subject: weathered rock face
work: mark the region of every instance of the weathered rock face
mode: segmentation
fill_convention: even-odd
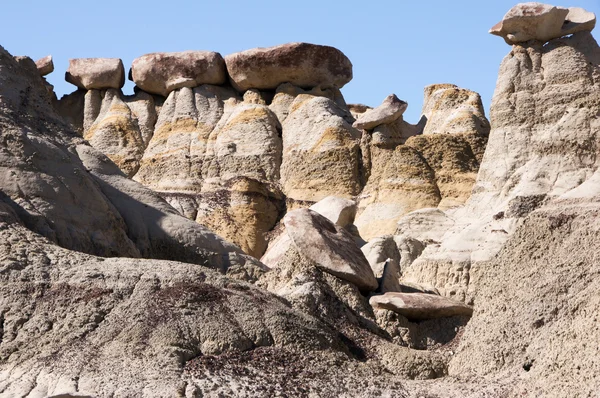
[[[319,86],[330,86],[341,88],[352,79],[352,65],[349,59],[340,51],[332,47],[303,43],[291,43],[273,47],[253,49],[231,54],[225,57],[228,72],[233,86],[242,92],[252,88],[263,90],[268,89],[275,90],[281,83],[289,83],[302,88],[311,88]]]
[[[141,161],[140,169],[134,178],[160,193],[176,208],[188,217],[195,220],[240,245],[245,251],[259,257],[266,248],[265,233],[271,229],[279,218],[282,196],[275,184],[279,179],[279,170],[282,150],[279,125],[276,117],[266,105],[239,103],[239,99],[233,91],[214,86],[204,85],[193,89],[183,88],[172,92],[163,105],[152,137]]]
[[[88,90],[93,89],[106,89],[111,88],[120,89],[124,84],[125,79],[123,63],[120,59],[112,58],[81,58],[69,60],[69,67],[65,75],[65,81],[73,84],[79,88]]]
[[[395,148],[380,148],[372,145],[370,152],[371,160],[370,175],[366,185],[360,196],[359,213],[355,222],[361,236],[368,240],[374,237],[395,232],[396,224],[400,217],[414,210],[426,207],[436,207],[441,199],[439,189],[436,184],[434,172],[419,152],[408,146],[400,145]]]
[[[225,272],[229,269],[260,266],[237,248],[201,226],[181,216],[153,192],[128,178],[108,159],[71,131],[53,110],[42,79],[33,63],[20,65],[5,51],[0,50],[0,65],[2,75],[11,76],[7,83],[0,86],[3,154],[0,158],[2,201],[8,205],[28,229],[63,247],[95,255],[158,258],[169,258],[193,263],[208,264]],[[22,100],[25,94],[29,100]]]
[[[334,101],[327,98],[302,94],[296,97],[291,105],[289,114],[282,125],[283,159],[281,170],[281,180],[284,193],[291,200],[316,202],[330,195],[350,197],[358,194],[361,188],[359,143],[361,134],[345,118],[346,114]]]
[[[596,19],[594,14],[583,9],[574,7],[568,9],[535,2],[521,3],[509,10],[502,20],[491,29],[490,33],[503,37],[508,44],[515,44],[533,40],[545,42],[582,31],[591,31],[595,27]]]
[[[93,146],[109,157],[124,172],[129,176],[133,176],[139,168],[139,162],[144,152],[145,146],[139,125],[134,122],[135,118],[132,111],[120,97],[120,93],[113,88],[101,93],[97,90],[91,90],[86,93],[86,108],[93,112],[94,104],[101,104],[98,114],[94,122],[84,133],[84,137]],[[90,119],[85,118],[84,125],[89,123]],[[84,116],[93,116],[89,113]],[[104,98],[100,97],[104,94]]]
[[[374,109],[369,110],[359,116],[353,124],[354,128],[369,130],[383,124],[389,124],[400,118],[407,108],[408,104],[398,98],[395,94],[392,94],[385,98],[381,105]]]
[[[130,72],[130,79],[141,89],[149,93],[157,94],[166,97],[174,90],[184,87],[193,88],[204,84],[219,85],[225,83],[227,77],[223,58],[219,53],[207,51],[186,51],[170,53],[153,53],[144,55],[134,60]]]
[[[242,95],[228,86],[199,83],[219,74],[219,53],[196,52],[147,54],[133,62],[132,77],[139,84],[135,96],[125,96],[117,90],[81,90],[58,101],[57,108],[90,143],[109,157],[129,176],[156,191],[183,215],[204,225],[237,244],[246,252],[259,257],[265,252],[271,231],[287,210],[308,207],[328,196],[357,200],[356,226],[348,226],[358,241],[395,232],[397,220],[406,213],[425,207],[451,208],[462,204],[469,195],[486,143],[487,124],[478,94],[449,84],[427,87],[422,120],[415,126],[402,119],[407,104],[392,94],[378,109],[368,111],[366,107],[349,107],[338,89],[341,83],[321,78],[335,69],[339,51],[323,46],[291,44],[277,49],[259,49],[230,56],[234,64],[244,58],[250,65],[267,57],[269,67],[282,73],[273,85],[248,88]],[[295,68],[321,81],[308,84],[293,79]],[[316,64],[306,65],[308,54],[330,54]],[[366,119],[356,125],[369,129],[361,131],[353,127],[353,108],[357,117]]]
[[[395,232],[397,221],[408,212],[428,207],[451,208],[462,205],[470,196],[489,133],[489,123],[485,117],[482,103],[478,94],[452,85],[433,85],[425,88],[425,99],[421,121],[416,125],[409,124],[399,117],[396,121],[376,127],[363,143],[363,153],[369,152],[369,177],[362,192],[356,224],[361,236],[366,239]]]
[[[494,256],[526,215],[553,198],[583,189],[594,193],[593,175],[599,167],[597,154],[600,149],[595,138],[600,127],[595,116],[600,110],[600,98],[597,79],[600,61],[600,49],[590,33],[580,32],[570,37],[552,40],[544,46],[542,42],[532,42],[524,46],[514,46],[502,63],[491,110],[492,132],[472,195],[465,207],[451,214],[454,220],[460,220],[443,235],[440,245],[426,247],[423,256],[413,264],[407,277],[416,282],[425,282],[442,289],[443,293],[468,298],[475,287],[478,276],[486,271],[478,263]]]
[[[598,321],[595,308],[599,305],[599,262],[598,238],[600,222],[599,218],[598,195],[593,198],[557,199],[529,215],[509,239],[495,258],[481,266],[485,268],[478,282],[474,316],[467,328],[450,367],[451,374],[465,376],[502,374],[527,375],[516,377],[510,388],[512,396],[525,395],[532,391],[547,396],[583,396],[595,394],[600,369],[598,345],[594,343],[599,338]]]

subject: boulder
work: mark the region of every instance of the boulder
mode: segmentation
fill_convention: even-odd
[[[563,8],[535,2],[521,3],[510,9],[501,22],[492,27],[489,33],[503,37],[508,44],[515,44],[533,40],[545,42],[581,31],[591,31],[595,26],[596,18],[594,14],[581,8]]]
[[[410,320],[423,320],[462,315],[470,316],[473,312],[473,308],[459,301],[437,295],[421,293],[392,293],[394,292],[370,297],[369,303],[375,308],[386,309],[398,313]]]
[[[355,285],[363,291],[374,291],[377,287],[377,282],[367,260],[356,244],[353,237],[341,227],[337,226],[324,217],[309,209],[298,209],[287,213],[283,220],[287,233],[301,254],[314,262],[318,268],[349,282]]]
[[[132,64],[129,77],[139,88],[147,92],[167,97],[173,90],[184,87],[196,87],[203,84],[220,85],[224,83],[227,76],[223,59],[219,53],[208,51],[185,51],[183,52],[161,53],[150,53],[135,59]]]
[[[53,59],[51,55],[48,55],[48,56],[38,59],[35,63],[40,74],[40,76],[45,76],[53,72],[54,68]]]
[[[340,51],[332,47],[305,43],[290,43],[267,48],[256,48],[232,54],[225,57],[225,61],[232,85],[238,90],[242,92],[252,88],[274,90],[281,84],[287,82],[299,87],[308,88],[319,86],[332,86],[341,88],[352,79],[352,65],[349,59]]]
[[[400,253],[392,236],[388,235],[371,239],[368,243],[361,247],[361,250],[367,259],[379,284],[378,292],[382,293],[391,292],[400,292],[401,288],[399,283],[400,275]]]
[[[356,212],[356,203],[352,200],[347,199],[334,196],[328,196],[311,206],[310,209],[320,214],[328,219],[332,222],[342,227],[345,227],[353,223]]]
[[[124,71],[124,67],[121,59],[115,58],[79,58],[69,60],[69,66],[65,76],[66,81],[73,84],[79,88],[88,90],[93,89],[105,89],[112,88],[119,89],[123,87],[125,79]]]
[[[394,93],[385,98],[381,105],[373,109],[367,111],[359,116],[357,120],[354,122],[353,127],[361,129],[370,130],[382,124],[388,124],[393,122],[403,115],[409,104],[399,99]]]

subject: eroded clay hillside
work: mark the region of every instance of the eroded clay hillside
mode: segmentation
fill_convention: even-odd
[[[583,9],[524,3],[513,7],[490,32],[503,38],[511,47],[501,66],[488,124],[478,94],[449,84],[426,86],[421,120],[413,125],[402,118],[408,104],[391,94],[377,108],[346,104],[340,90],[352,77],[352,63],[336,48],[298,43],[228,55],[201,51],[147,54],[134,61],[129,76],[137,85],[135,95],[122,94],[126,70],[119,59],[73,59],[65,77],[79,89],[59,100],[43,77],[54,70],[51,56],[37,61],[0,52],[0,397],[521,397],[525,396],[588,397],[597,395],[600,370],[598,302],[600,295],[600,182],[598,136],[600,129],[600,48],[591,34],[597,18]]]

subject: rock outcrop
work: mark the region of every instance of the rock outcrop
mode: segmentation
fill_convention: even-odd
[[[589,32],[582,31],[565,38],[554,39],[545,44],[540,40],[514,46],[501,65],[496,91],[491,105],[491,122],[493,127],[472,195],[465,207],[450,214],[455,223],[439,240],[440,244],[428,246],[421,257],[410,268],[407,278],[414,282],[424,282],[440,288],[446,294],[468,299],[475,288],[479,275],[485,272],[480,263],[493,257],[528,214],[557,197],[594,186],[593,176],[598,168],[597,155],[599,148],[595,137],[599,128],[595,115],[600,111],[600,100],[597,76],[599,72],[600,48]]]
[[[129,77],[137,83],[136,95],[128,96],[113,88],[80,90],[56,102],[57,109],[91,144],[110,158],[129,176],[156,191],[183,215],[208,227],[257,258],[263,255],[270,239],[271,231],[288,210],[309,206],[329,196],[358,201],[356,224],[351,230],[358,240],[395,232],[397,218],[411,211],[426,207],[452,208],[463,203],[472,185],[486,141],[486,121],[478,94],[449,85],[427,87],[423,118],[414,126],[401,117],[407,105],[393,94],[377,109],[368,111],[364,106],[354,115],[367,121],[357,121],[338,88],[353,77],[351,62],[337,49],[303,43],[293,43],[272,48],[251,50],[227,56],[225,64],[218,53],[198,51],[148,54],[134,60]],[[225,83],[227,74],[239,93]],[[100,65],[101,58],[88,61]]]
[[[225,60],[232,85],[238,90],[243,92],[249,89],[270,90],[276,89],[280,84],[289,83],[302,88],[311,88],[319,86],[341,88],[352,79],[352,65],[349,59],[340,51],[332,47],[305,43],[290,43],[267,48],[258,48],[244,51],[226,56]]]
[[[134,60],[130,72],[130,78],[141,90],[166,97],[174,90],[185,87],[193,88],[204,84],[219,85],[226,82],[226,72],[223,58],[219,53],[207,51],[185,51],[170,53],[153,53],[144,55]]]
[[[376,236],[395,233],[397,221],[407,213],[423,208],[436,207],[447,209],[462,205],[470,196],[486,144],[489,131],[489,123],[485,117],[481,97],[476,93],[450,84],[426,86],[422,117],[419,125],[412,125],[404,121],[401,116],[393,123],[376,127],[363,145],[363,152],[369,152],[369,177],[361,193],[356,224],[361,236],[367,240]]]

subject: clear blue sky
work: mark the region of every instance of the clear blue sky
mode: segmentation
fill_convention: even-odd
[[[75,87],[65,82],[64,77],[69,58],[88,57],[118,57],[123,59],[127,71],[133,59],[146,53],[159,51],[214,50],[224,55],[254,47],[264,47],[294,41],[301,41],[334,46],[343,51],[354,64],[354,79],[342,89],[347,102],[377,106],[390,92],[409,102],[406,119],[416,123],[421,110],[424,86],[435,83],[451,83],[480,92],[487,110],[493,93],[499,64],[510,49],[501,38],[486,33],[517,2],[504,0],[426,1],[336,1],[314,0],[294,1],[276,0],[202,1],[136,1],[120,0],[86,1],[82,0],[40,1],[3,1],[1,8],[0,45],[14,55],[27,55],[35,59],[52,53],[56,71],[48,77],[59,96],[74,91]],[[600,0],[581,0],[553,3],[562,6],[579,6],[600,14]],[[127,93],[132,92],[132,84],[128,83],[123,90]]]

